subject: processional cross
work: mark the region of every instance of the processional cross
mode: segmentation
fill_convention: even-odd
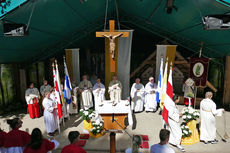
[[[123,32],[115,31],[115,21],[113,20],[109,20],[109,31],[100,32],[96,32],[96,37],[104,37],[109,39],[109,43],[110,57],[111,57],[110,59],[110,63],[114,63],[110,66],[114,68],[111,68],[111,72],[113,71],[115,72],[115,51],[116,47],[115,49],[116,44],[115,43],[115,39],[119,37],[129,37],[129,32]]]

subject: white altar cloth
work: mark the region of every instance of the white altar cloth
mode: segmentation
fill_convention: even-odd
[[[104,100],[103,102],[103,106],[99,107],[99,106],[94,109],[98,112],[98,114],[125,114],[127,113],[128,115],[128,122],[131,127],[133,124],[133,120],[132,113],[130,105],[127,106],[127,103],[130,103],[126,101],[128,100],[122,100],[115,106],[113,106],[111,101],[109,100]]]

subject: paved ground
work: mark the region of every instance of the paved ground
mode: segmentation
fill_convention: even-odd
[[[158,134],[162,126],[161,118],[158,114],[158,112],[154,113],[146,113],[145,112],[141,113],[135,114],[136,126],[134,130],[132,130],[132,127],[127,126],[127,132],[131,134],[131,135],[136,134],[143,134],[148,135],[150,140],[149,143],[151,147],[151,145],[159,142]],[[226,143],[222,142],[220,137],[217,136],[219,143],[214,145],[210,144],[206,145],[200,142],[194,145],[188,146],[184,146],[184,147],[188,153],[229,153],[230,151],[230,139],[228,139]],[[78,115],[74,115],[70,117],[70,120],[67,120],[65,127],[61,126],[61,134],[54,137],[61,144],[57,150],[53,151],[53,153],[57,153],[61,152],[61,148],[68,144],[67,136],[70,130],[77,130],[83,133],[83,123],[81,119]],[[109,136],[108,134],[104,136],[96,139],[92,138],[88,139],[86,146],[83,148],[89,153],[107,153],[109,149]],[[23,127],[20,129],[24,130],[28,127],[30,132],[31,132],[33,128],[37,127],[41,129],[45,137],[46,136],[45,127],[43,117],[33,120],[29,118],[28,114],[19,114],[18,116],[22,118],[23,122]],[[116,139],[117,147],[117,152],[122,152],[131,145],[131,140],[125,132],[121,134],[117,134]],[[224,135],[224,117],[217,117],[217,126],[218,132],[222,135]],[[1,128],[5,130],[5,131],[9,131],[8,125],[6,124],[5,120],[14,116],[7,116],[1,117],[0,115],[0,120]],[[226,112],[227,126],[227,132],[230,137],[230,112]],[[149,150],[142,149],[142,153],[149,153]],[[174,148],[177,153],[179,151],[175,148]],[[183,107],[181,105],[180,109]]]

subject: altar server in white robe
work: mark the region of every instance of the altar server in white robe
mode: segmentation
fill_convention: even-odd
[[[57,113],[57,109],[56,102],[51,99],[50,96],[51,93],[50,92],[46,92],[45,94],[45,98],[44,98],[42,103],[44,108],[44,120],[47,133],[50,136],[54,136],[55,131],[58,129]]]
[[[132,86],[130,95],[132,99],[131,106],[132,110],[134,110],[134,112],[141,112],[143,111],[144,101],[145,88],[144,88],[143,84],[140,83],[140,79],[138,78],[136,78],[136,81]]]
[[[120,103],[122,90],[122,85],[120,81],[116,79],[118,78],[117,77],[115,74],[112,79],[114,80],[110,81],[109,85],[109,89],[108,91],[110,95],[110,99],[113,103],[113,105],[116,105],[119,101]]]
[[[81,94],[81,104],[84,109],[88,109],[92,107],[93,107],[92,92],[92,86],[91,82],[87,80],[87,75],[84,75],[83,77],[83,81],[80,82],[78,88],[79,86],[79,90]]]
[[[25,93],[25,97],[28,107],[28,112],[30,116],[30,118],[35,119],[33,118],[38,118],[40,117],[39,104],[40,94],[38,89],[34,87],[34,84],[32,83],[30,83],[30,85],[28,89],[27,89]]]
[[[200,139],[202,142],[203,140],[205,144],[210,143],[215,144],[219,141],[216,140],[216,121],[215,116],[222,116],[222,114],[224,111],[224,109],[216,109],[216,105],[213,101],[212,99],[213,95],[212,92],[206,92],[205,97],[206,98],[202,100],[200,104],[200,115],[201,119],[200,134]]]
[[[154,86],[154,79],[155,78],[151,77],[150,76],[149,81],[146,85],[145,88],[145,111],[148,112],[155,112],[157,108],[156,95],[156,90],[157,90]]]
[[[105,92],[105,86],[100,82],[100,78],[97,78],[96,82],[93,88],[93,91],[95,103],[95,109],[98,110],[96,109],[98,106],[102,106],[103,104],[104,99],[105,101],[105,94],[104,96]]]
[[[168,112],[168,123],[167,128],[170,132],[170,136],[169,141],[170,144],[177,147],[180,151],[185,152],[185,149],[180,145],[182,134],[181,128],[180,125],[179,120],[182,115],[183,114],[179,113],[179,109],[176,104],[179,103],[179,97],[176,95],[173,96],[173,101],[171,103],[167,103],[170,104],[167,106]]]

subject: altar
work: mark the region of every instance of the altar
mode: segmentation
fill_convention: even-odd
[[[105,116],[107,114],[113,114],[115,115],[115,119],[116,121],[116,117],[118,119],[116,116],[121,116],[125,114],[128,114],[128,123],[131,127],[133,124],[133,120],[132,113],[130,105],[131,104],[127,105],[128,101],[126,100],[121,100],[118,104],[114,106],[112,105],[112,101],[108,100],[104,100],[103,102],[103,106],[100,106],[96,105],[95,108],[96,112],[102,116]],[[116,124],[115,122],[114,124]],[[112,121],[112,118],[111,119]]]

